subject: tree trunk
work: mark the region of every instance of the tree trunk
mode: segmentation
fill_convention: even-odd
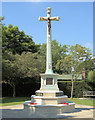
[[[13,97],[16,97],[15,89],[15,85],[13,85]]]
[[[74,88],[73,81],[73,74],[72,77],[72,81],[71,92],[71,99],[73,99],[73,86]]]

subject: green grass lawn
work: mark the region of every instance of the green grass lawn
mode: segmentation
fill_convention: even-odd
[[[17,98],[9,97],[3,97],[2,100],[2,106],[7,106],[12,105],[23,104],[25,101],[30,100],[30,97],[15,97]],[[83,101],[83,99],[75,98],[72,99],[68,98],[68,101],[72,101],[76,104],[87,105],[95,106],[95,100],[84,99]],[[1,97],[0,99],[1,101]],[[0,105],[1,107],[1,103]]]
[[[74,99],[68,98],[68,101],[72,101],[76,104],[86,105],[95,106],[95,100],[89,99],[85,99],[73,98]]]
[[[7,106],[12,105],[23,104],[25,101],[30,100],[30,97],[15,97],[17,98],[9,97],[3,97],[2,100],[2,106]],[[0,105],[1,107],[1,103]]]

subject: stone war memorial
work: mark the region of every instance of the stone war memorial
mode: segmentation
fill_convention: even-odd
[[[51,36],[51,21],[59,21],[59,17],[58,16],[56,17],[51,17],[51,8],[48,7],[47,10],[47,17],[39,17],[39,21],[47,21],[47,46],[46,63],[46,72],[42,74],[40,74],[41,76],[41,85],[40,90],[37,90],[34,95],[31,96],[31,100],[29,101],[25,101],[24,103],[24,107],[25,111],[27,111],[29,115],[29,116],[33,117],[31,116],[36,116],[36,117],[38,116],[42,118],[42,117],[46,117],[48,118],[53,117],[57,117],[64,113],[69,112],[73,112],[75,109],[75,103],[68,101],[67,100],[68,96],[63,94],[65,93],[64,92],[60,90],[59,90],[57,82],[57,79],[59,75],[54,73],[53,74],[52,65],[52,58],[51,41],[52,43]]]

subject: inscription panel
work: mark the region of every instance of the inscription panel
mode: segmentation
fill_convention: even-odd
[[[56,97],[61,96],[63,96],[63,93],[56,93]]]
[[[46,78],[46,85],[52,85],[53,83],[53,78]]]
[[[36,92],[36,96],[43,96],[43,93],[42,93],[38,92],[40,93]]]

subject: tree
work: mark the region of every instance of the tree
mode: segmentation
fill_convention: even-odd
[[[17,61],[17,66],[22,72],[23,73],[23,77],[31,77],[32,78],[36,76],[40,76],[38,75],[43,72],[43,67],[42,56],[38,53],[24,52],[20,55],[16,55]]]
[[[38,71],[38,66],[42,64],[38,62],[40,61],[40,56],[37,52],[37,50],[38,52],[40,47],[33,42],[32,37],[25,34],[23,30],[21,31],[18,30],[20,29],[16,26],[13,27],[10,23],[7,28],[5,25],[2,25],[2,54],[3,52],[2,61],[2,76],[3,82],[5,82],[9,84],[13,89],[13,96],[14,98],[16,94],[15,91],[16,84],[17,86],[20,82],[22,83],[25,78],[25,77],[29,77],[33,78],[34,77],[38,77],[39,72]],[[34,69],[33,66],[31,69],[31,65],[34,65]],[[30,56],[33,59],[29,59]],[[39,71],[43,70],[39,68]],[[24,58],[27,57],[27,60]],[[42,68],[44,67],[42,66],[41,66]],[[30,51],[30,55],[29,53]],[[23,62],[24,60],[24,64]],[[33,54],[34,53],[36,54]]]
[[[12,55],[12,53],[11,52],[7,53],[7,52],[3,55],[2,66],[2,81],[9,84],[13,89],[13,97],[15,97],[16,93],[15,94],[15,89],[16,85],[20,82],[20,79],[23,75],[22,71],[17,67],[17,61],[16,56]]]
[[[63,45],[63,46],[56,41],[57,40],[52,40],[52,63],[53,71],[56,72],[61,73],[61,71],[59,68],[57,71],[56,67],[57,61],[61,59],[61,58],[64,59],[66,55],[66,54],[68,51],[68,46],[67,45]],[[46,64],[46,44],[42,44],[40,47],[40,52],[44,59],[44,64]]]
[[[87,89],[87,90],[91,90],[95,91],[95,70],[91,71],[93,70],[89,71],[86,79]]]
[[[40,53],[42,57],[43,65],[43,72],[45,72],[46,66],[46,44],[42,43],[44,44],[38,46],[40,46]]]
[[[64,74],[72,74],[72,80],[71,78],[72,83],[71,90],[71,98],[73,98],[73,94],[74,84],[74,80],[73,80],[75,76],[75,78],[76,80],[81,72],[82,74],[82,69],[85,68],[84,61],[82,64],[80,60],[79,61],[80,57],[85,57],[86,59],[86,64],[87,62],[88,57],[90,60],[91,55],[90,57],[91,53],[90,50],[87,48],[83,47],[80,45],[76,44],[75,46],[69,46],[69,49],[68,54],[63,60],[61,57],[60,61],[59,59],[56,65],[56,69],[61,69],[62,70]],[[72,73],[72,66],[74,69],[74,73]]]
[[[93,66],[93,62],[92,59],[87,59],[89,60],[86,60],[80,63],[78,67],[77,68],[78,71],[82,71],[84,67],[85,69],[86,75],[87,77],[88,73]]]
[[[73,70],[72,72],[72,77],[71,82],[72,80],[71,92],[71,99],[73,99],[73,95],[74,83],[74,79],[73,81],[74,77]]]
[[[61,46],[63,45],[59,44],[56,40],[53,40],[52,43],[52,61],[53,67],[53,71],[56,72],[60,73],[62,71],[58,70],[57,72],[56,67],[57,61],[62,58],[64,59],[66,56],[66,52],[68,52],[68,47],[65,45]]]
[[[76,44],[75,46],[69,46],[68,50],[69,48],[68,54],[64,59],[62,58],[59,60],[58,61],[56,65],[56,69],[60,69],[63,70],[63,73],[68,74],[72,73],[71,72],[71,67],[75,67],[74,68],[77,73],[82,71],[80,69],[78,66],[82,63],[81,62],[79,59],[81,57],[85,57],[87,62],[88,57],[90,60],[91,56],[91,52],[88,48],[84,47],[83,47],[80,45]]]
[[[8,26],[9,27],[7,27],[3,25],[2,26],[2,50],[3,52],[7,51],[5,50],[10,51],[14,54],[18,53],[16,54],[22,54],[22,52],[27,51],[34,53],[38,51],[39,47],[37,44],[36,46],[32,39],[32,36],[26,35],[23,30],[21,31],[18,30],[20,29],[16,26],[12,26],[10,23]]]
[[[20,55],[16,54],[17,55],[14,55],[10,52],[4,52],[7,54],[3,54],[2,70],[2,78],[3,82],[8,83],[13,89],[13,97],[17,96],[16,95],[15,89],[16,85],[20,84],[18,83],[23,83],[23,84],[28,82],[29,83],[34,80],[34,77],[36,82],[37,80],[38,79],[40,75],[39,75],[42,71],[43,73],[43,67],[42,58],[39,53],[24,52]],[[26,81],[25,78],[32,78],[31,79],[31,80],[29,79],[29,81]]]
[[[95,83],[95,70],[91,71],[89,71],[88,74],[88,82]]]
[[[0,23],[3,19],[4,21],[4,17],[0,17]]]

